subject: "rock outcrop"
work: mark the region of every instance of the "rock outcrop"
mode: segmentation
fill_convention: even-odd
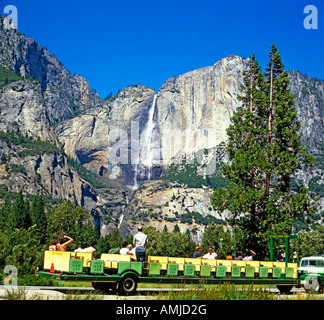
[[[47,110],[39,83],[31,81],[20,81],[9,84],[0,90],[0,130],[8,132],[9,131],[19,132],[27,136],[34,138],[38,138],[55,144],[56,139],[49,122]]]
[[[290,78],[290,85],[289,87],[291,91],[295,96],[295,105],[298,112],[298,118],[301,123],[300,134],[302,143],[308,146],[309,150],[314,153],[323,152],[324,130],[324,81],[304,75],[299,72],[293,71],[289,72]]]
[[[56,57],[43,47],[38,44],[34,39],[27,37],[14,29],[5,29],[3,24],[5,19],[0,15],[0,65],[15,71],[24,77],[28,76],[38,80],[44,93],[44,100],[48,111],[48,115],[51,123],[55,123],[71,117],[81,110],[99,103],[101,99],[97,94],[92,91],[87,81],[82,77],[78,75],[73,75],[65,69],[62,63],[58,61]]]

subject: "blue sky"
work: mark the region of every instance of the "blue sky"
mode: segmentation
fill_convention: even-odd
[[[324,79],[324,0],[275,0],[271,1],[259,0],[229,0],[225,1],[211,0],[114,0],[87,1],[83,0],[0,0],[0,14],[6,5],[16,5],[18,12],[18,29],[44,46],[60,60],[70,72],[82,75],[89,81],[91,87],[96,89],[103,99],[111,92],[115,93],[126,86],[139,83],[158,90],[168,78],[199,68],[212,65],[218,60],[226,56],[236,54],[246,58],[253,52],[264,69],[268,60],[268,54],[272,41],[278,47],[287,70],[297,70],[310,76]],[[318,29],[305,30],[303,23],[306,16],[303,12],[305,5],[315,5],[318,10]]]

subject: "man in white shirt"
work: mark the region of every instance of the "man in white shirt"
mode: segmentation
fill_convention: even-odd
[[[203,259],[216,259],[218,256],[216,252],[211,248],[210,247],[207,251],[207,252],[203,257]]]
[[[242,259],[246,261],[251,261],[255,259],[256,255],[256,253],[254,251],[250,250],[248,250],[244,258]]]
[[[142,232],[142,226],[138,226],[137,231],[138,229],[138,233],[134,236],[133,240],[133,244],[135,247],[136,258],[137,262],[141,261],[143,264],[143,262],[145,258],[146,251],[146,247],[148,244],[148,240],[147,235]]]

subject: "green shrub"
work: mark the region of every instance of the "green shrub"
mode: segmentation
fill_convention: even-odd
[[[25,167],[21,165],[11,164],[10,167],[10,172],[15,172],[26,173]]]
[[[195,222],[195,223],[199,224],[208,225],[212,223],[213,222],[216,224],[220,224],[224,225],[226,224],[225,221],[218,219],[211,215],[208,215],[204,217],[199,213],[197,212],[187,212],[187,213],[180,216],[180,219],[181,223],[186,223],[191,224],[193,221],[194,218]]]
[[[80,176],[81,176],[95,188],[97,189],[101,189],[107,187],[105,184],[101,183],[99,179],[100,179],[99,175],[87,169],[80,163],[76,160],[72,159],[73,158],[68,157],[68,164],[76,170]]]
[[[33,139],[26,136],[18,132],[11,131],[9,132],[0,131],[0,140],[5,141],[9,146],[14,145],[19,145],[23,150],[19,151],[18,154],[19,157],[24,157],[29,155],[32,156],[41,154],[52,153],[63,153],[56,146],[48,142],[37,139]]]
[[[23,277],[18,279],[18,285],[21,286],[53,286],[53,281],[54,280],[41,277],[38,277],[33,274],[29,274],[24,276]]]
[[[319,184],[317,183],[320,178],[321,177],[314,177],[310,179],[309,184],[309,190],[314,192],[320,196],[323,197],[324,195],[324,184]]]
[[[198,166],[197,163],[193,164],[186,164],[184,160],[181,165],[176,164],[172,164],[167,170],[161,178],[163,180],[168,180],[173,181],[184,184],[191,188],[201,188],[204,184],[204,186],[208,186],[215,189],[226,187],[229,182],[228,180],[219,175],[219,171],[217,171],[212,175],[206,176],[206,178],[198,174],[197,169]]]
[[[2,66],[0,66],[0,89],[9,84],[18,81],[23,80],[23,78],[14,72]]]

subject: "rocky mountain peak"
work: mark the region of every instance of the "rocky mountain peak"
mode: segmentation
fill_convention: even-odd
[[[72,75],[57,58],[33,39],[28,37],[14,29],[3,29],[4,17],[0,15],[0,65],[14,71],[23,76],[29,76],[35,79],[39,80],[44,96],[49,118],[51,123],[56,123],[72,116],[77,112],[101,102],[101,98],[95,93],[91,89],[88,83],[83,77],[76,75]]]

